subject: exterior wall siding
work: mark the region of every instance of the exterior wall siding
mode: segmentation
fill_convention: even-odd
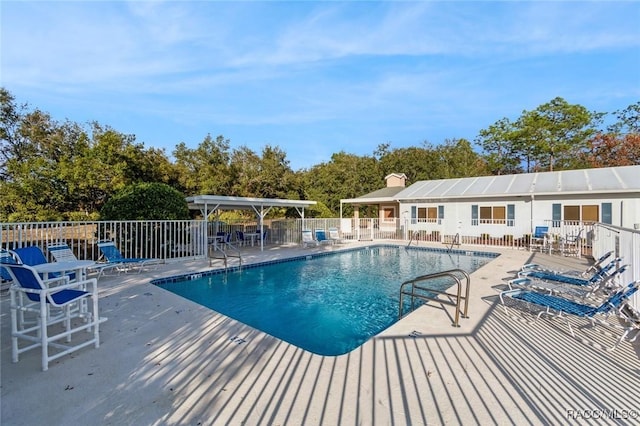
[[[581,195],[560,195],[535,198],[526,197],[486,198],[405,203],[400,204],[399,213],[401,222],[406,222],[407,229],[411,231],[438,232],[445,235],[478,235],[487,234],[493,237],[512,236],[518,238],[534,232],[536,226],[548,226],[560,235],[575,231],[573,225],[578,226],[585,220],[576,220],[574,224],[564,217],[564,206],[597,206],[598,221],[602,221],[603,217],[602,203],[611,203],[611,225],[624,227],[629,229],[640,228],[640,196],[624,195],[612,195],[605,197],[592,197]],[[508,205],[514,205],[514,217],[511,221],[507,216],[504,220],[484,221],[478,217],[476,221],[472,216],[473,205],[478,206],[478,211],[483,207],[502,207],[506,210]],[[437,208],[444,205],[444,218],[437,220],[417,220],[411,216],[412,209]],[[553,211],[553,204],[560,204],[561,218],[554,222]]]

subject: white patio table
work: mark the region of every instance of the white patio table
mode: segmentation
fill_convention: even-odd
[[[54,273],[59,273],[64,274],[70,272],[75,272],[77,279],[81,280],[86,278],[87,273],[87,269],[96,264],[96,262],[91,260],[78,260],[74,261],[52,262],[32,266],[38,273],[43,274],[44,279],[48,278],[49,274]]]

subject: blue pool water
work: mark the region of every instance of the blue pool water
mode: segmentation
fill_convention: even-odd
[[[311,352],[322,355],[338,355],[348,353],[398,320],[399,287],[402,282],[420,275],[457,268],[472,272],[491,260],[495,255],[484,253],[480,256],[472,256],[460,251],[449,253],[424,249],[389,246],[375,246],[367,248],[314,256],[306,256],[292,260],[243,267],[240,271],[206,274],[153,281],[156,285]],[[452,284],[451,280],[440,283],[445,288]]]

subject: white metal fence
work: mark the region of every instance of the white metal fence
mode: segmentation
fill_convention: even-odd
[[[609,251],[614,251],[615,255],[622,258],[622,264],[627,264],[629,267],[622,276],[622,283],[626,284],[640,279],[640,230],[635,230],[609,225],[599,223],[594,226],[593,235],[593,254],[596,258]],[[640,307],[640,295],[636,292],[633,303],[635,307]]]
[[[124,256],[167,259],[202,256],[206,254],[205,247],[200,236],[206,236],[206,223],[202,221],[182,220],[184,221],[120,221],[74,222],[4,223],[0,225],[0,240],[4,249],[11,249],[35,245],[41,248],[46,255],[48,246],[63,242],[68,244],[79,259],[99,260],[100,252],[96,243],[105,240],[114,241]]]
[[[11,223],[0,224],[0,240],[2,248],[13,248],[36,245],[46,251],[48,245],[61,242],[68,243],[78,258],[97,260],[100,254],[95,243],[102,240],[113,240],[126,257],[150,257],[168,260],[203,257],[207,255],[207,242],[219,232],[230,233],[232,243],[238,240],[240,232],[251,233],[258,231],[260,225],[258,221],[225,222],[194,220],[179,221],[122,221]],[[407,229],[400,220],[332,218],[307,218],[303,219],[270,219],[264,221],[265,244],[287,245],[300,243],[302,229],[311,230],[337,228],[342,239],[362,241],[397,240],[420,242],[435,242],[447,245],[454,243],[469,245],[494,246],[517,248],[529,248],[530,236],[515,237],[511,236],[493,237],[488,234],[468,235],[446,235],[436,229],[415,231]],[[593,225],[560,221],[549,221],[549,236],[557,243],[568,235],[580,233],[579,255],[589,255],[594,237]]]
[[[79,259],[101,260],[97,242],[104,240],[114,241],[125,257],[161,258],[167,261],[206,257],[210,238],[220,231],[231,234],[231,243],[236,242],[239,232],[256,232],[260,226],[258,221],[241,221],[233,223],[192,220],[176,221],[125,221],[0,223],[0,247],[7,249],[37,245],[48,256],[47,246],[65,241]],[[358,219],[332,218],[324,219],[307,218],[303,219],[276,219],[264,221],[265,245],[287,245],[300,243],[302,229],[311,230],[337,228],[343,240],[393,240],[438,242],[448,245],[453,243],[520,248],[527,248],[530,236],[515,238],[494,238],[487,235],[443,235],[437,231],[407,231],[399,220],[395,221],[372,219]],[[640,279],[640,230],[633,230],[602,224],[556,221],[548,221],[549,233],[553,238],[580,233],[580,255],[591,255],[596,258],[611,249],[630,266],[622,279],[627,282]],[[635,304],[640,305],[640,296],[636,295]]]

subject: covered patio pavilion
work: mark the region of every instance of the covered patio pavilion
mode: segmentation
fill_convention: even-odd
[[[198,195],[185,198],[190,210],[196,210],[200,211],[205,219],[209,217],[210,214],[215,213],[219,216],[219,212],[223,210],[253,210],[259,221],[260,234],[263,235],[264,231],[264,219],[271,209],[275,207],[280,208],[294,208],[303,220],[304,218],[304,209],[317,204],[315,201],[263,198],[240,197],[211,195]],[[260,246],[261,252],[264,248],[264,243],[263,238],[260,238]]]

